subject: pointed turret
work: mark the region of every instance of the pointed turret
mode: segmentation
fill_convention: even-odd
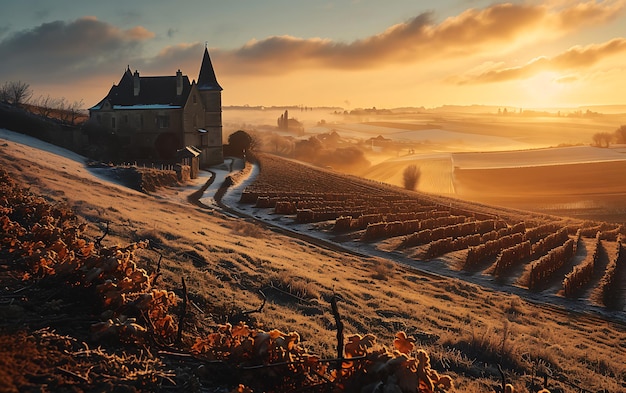
[[[221,91],[223,90],[217,81],[210,57],[208,51],[208,49],[205,45],[205,50],[203,59],[199,74],[197,85],[199,90],[208,90]]]
[[[121,86],[131,84],[133,83],[133,74],[130,69],[129,65],[123,75],[118,84],[118,86]]]

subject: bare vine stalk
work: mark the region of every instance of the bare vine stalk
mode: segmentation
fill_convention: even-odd
[[[334,317],[337,330],[337,363],[336,361],[337,379],[341,378],[342,374],[342,366],[344,358],[344,339],[343,334],[344,326],[339,313],[337,301],[340,298],[334,293],[330,300],[332,312]]]

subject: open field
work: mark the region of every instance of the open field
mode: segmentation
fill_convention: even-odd
[[[564,207],[572,203],[572,210],[584,209],[586,204],[590,209],[605,209],[607,214],[614,213],[613,221],[626,222],[623,211],[626,207],[623,202],[626,194],[626,185],[623,180],[623,175],[626,168],[626,161],[616,161],[574,164],[534,166],[535,167],[471,169],[454,168],[454,174],[457,196],[464,198],[488,201],[506,201],[510,203],[526,204],[527,206],[538,205],[542,210],[561,203]],[[574,209],[576,203],[580,203],[580,209]]]
[[[626,160],[616,160],[608,158],[589,161],[575,156],[564,159],[563,163],[538,165],[525,163],[523,159],[516,161],[516,152],[496,153],[501,157],[511,157],[503,163],[488,160],[491,153],[467,153],[388,160],[369,169],[364,175],[368,178],[381,181],[401,187],[403,183],[402,172],[408,165],[415,165],[421,168],[421,176],[418,186],[418,190],[435,194],[444,195],[491,204],[595,220],[601,220],[622,223],[626,222],[626,207],[624,196],[626,185],[623,180],[623,174],[626,167]],[[544,151],[557,153],[558,149],[545,149]],[[470,158],[478,155],[480,159]]]
[[[458,197],[487,203],[512,206],[576,217],[626,223],[626,206],[624,202],[626,184],[623,180],[623,174],[626,169],[626,163],[623,146],[606,149],[581,146],[573,147],[533,150],[529,151],[486,153],[461,153],[453,155],[455,193]]]
[[[624,122],[624,114],[600,114],[592,116],[578,115],[563,111],[562,115],[551,114],[542,116],[530,116],[514,114],[503,116],[493,113],[479,113],[431,111],[394,113],[382,115],[349,115],[337,114],[323,110],[316,110],[308,112],[290,111],[288,116],[298,119],[303,125],[307,134],[324,133],[334,129],[343,137],[358,139],[366,139],[380,135],[387,137],[392,134],[397,134],[406,142],[424,142],[430,140],[428,130],[443,130],[449,136],[431,145],[447,149],[449,142],[455,140],[472,147],[464,150],[507,150],[501,148],[506,145],[526,146],[526,148],[537,148],[564,145],[590,144],[594,134],[598,132],[612,132]],[[227,135],[239,128],[248,129],[265,126],[275,126],[277,118],[282,114],[282,110],[242,110],[224,109],[224,133]],[[480,147],[475,138],[490,141],[489,136],[493,142],[499,141],[504,144],[493,143],[487,147]],[[424,131],[421,136],[418,131]],[[318,124],[323,120],[325,124]]]
[[[359,176],[403,187],[402,171],[411,164],[421,168],[421,177],[417,187],[420,191],[498,205],[592,219],[626,222],[626,206],[622,197],[626,189],[622,176],[626,162],[626,156],[623,146],[602,149],[588,146],[576,146],[505,151],[461,151],[432,153],[422,152],[380,160],[373,166],[362,171]]]
[[[609,149],[590,147],[594,134],[600,132],[612,133],[623,121],[623,115],[579,112],[545,113],[499,115],[495,113],[469,113],[424,110],[420,113],[393,113],[381,115],[344,115],[319,111],[290,113],[296,118],[300,117],[305,127],[305,134],[293,137],[304,139],[319,133],[337,132],[343,139],[360,145],[372,165],[354,173],[362,177],[403,187],[402,171],[409,165],[416,165],[422,170],[417,189],[423,192],[460,198],[497,205],[594,220],[606,220],[619,223],[626,222],[626,206],[623,202],[624,186],[620,176],[626,155],[624,146],[613,146]],[[252,121],[247,127],[254,129],[255,125],[274,124],[270,111],[231,111],[225,110],[225,121],[249,114]],[[379,136],[385,138],[384,142],[364,142]],[[519,168],[514,171],[503,171],[504,168]],[[531,167],[543,166],[545,171]]]
[[[526,150],[471,153],[453,153],[453,166],[464,170],[479,169],[497,169],[508,168],[539,167],[559,165],[582,164],[591,164],[607,162],[618,162],[626,160],[626,147],[622,145],[617,145],[610,148],[603,148],[588,146],[575,146]]]

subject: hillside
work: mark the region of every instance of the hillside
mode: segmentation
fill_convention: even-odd
[[[0,148],[0,163],[17,183],[54,205],[66,206],[86,225],[85,236],[93,240],[100,239],[103,247],[123,246],[147,239],[152,247],[137,251],[136,266],[154,273],[157,261],[161,261],[160,287],[182,297],[181,276],[185,279],[190,304],[182,344],[162,350],[143,344],[157,360],[152,361],[158,385],[163,391],[200,391],[220,385],[232,389],[234,379],[206,358],[189,356],[195,337],[206,337],[219,329],[218,324],[242,318],[242,311],[261,310],[245,314],[247,323],[266,330],[298,331],[303,346],[323,357],[335,357],[336,321],[330,305],[334,293],[340,296],[338,307],[344,326],[344,335],[374,333],[379,342],[391,346],[398,330],[414,337],[418,346],[428,351],[433,369],[453,377],[457,391],[491,391],[500,384],[499,364],[517,391],[536,391],[548,372],[548,387],[554,392],[572,390],[575,384],[593,392],[602,389],[621,391],[626,381],[624,337],[626,333],[623,325],[594,313],[571,312],[566,308],[533,303],[504,291],[497,291],[456,278],[422,272],[393,262],[384,252],[371,256],[300,237],[252,219],[243,219],[221,211],[203,209],[184,202],[184,188],[172,188],[150,195],[112,185],[85,169],[78,157],[73,160],[13,142],[4,142]],[[20,333],[29,346],[50,351],[64,338],[45,336],[39,329],[46,327],[56,330],[56,334],[87,342],[91,349],[103,344],[111,364],[117,363],[112,354],[129,359],[118,342],[98,342],[89,332],[89,326],[100,318],[87,308],[75,314],[72,300],[53,291],[41,281],[19,281],[5,267],[2,284],[2,334]],[[59,365],[24,376],[31,388],[64,377],[66,385],[87,386],[108,371],[94,369],[93,374]],[[498,214],[514,221],[521,213],[483,206],[472,210],[484,214]],[[359,192],[386,195],[391,190],[377,183],[368,183]],[[313,169],[299,173],[303,183],[325,190],[329,185],[312,181]],[[255,370],[241,371],[237,374],[241,381],[259,380]],[[332,178],[341,192],[351,178]],[[135,356],[145,366],[148,354]],[[268,303],[260,310],[263,299],[259,291],[265,295]],[[49,302],[35,306],[34,301],[41,298]],[[272,215],[277,223],[282,215]]]
[[[402,172],[408,165],[417,165],[422,173],[417,190],[493,205],[504,206],[578,218],[619,223],[626,222],[623,202],[626,186],[621,176],[626,165],[625,146],[617,145],[609,149],[586,146],[578,146],[508,151],[445,153],[426,155],[404,156],[384,161],[362,172],[363,177],[399,186],[403,185]]]

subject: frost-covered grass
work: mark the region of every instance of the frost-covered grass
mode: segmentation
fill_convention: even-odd
[[[626,147],[621,144],[616,147],[608,148],[603,148],[588,146],[579,146],[550,148],[515,151],[455,153],[451,155],[454,168],[467,169],[487,169],[528,167],[579,164],[616,161],[626,161]]]

